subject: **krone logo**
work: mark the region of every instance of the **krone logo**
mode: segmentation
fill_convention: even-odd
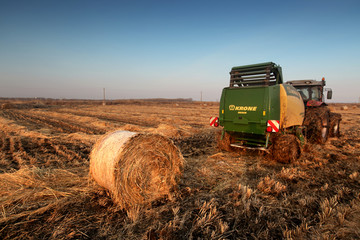
[[[257,111],[257,106],[241,106],[229,105],[229,110],[232,111]]]

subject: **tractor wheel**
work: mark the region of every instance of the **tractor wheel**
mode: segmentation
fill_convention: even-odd
[[[336,137],[340,137],[340,120],[338,120],[334,125],[332,131],[332,136]]]
[[[330,134],[329,132],[330,137],[340,137],[340,128],[341,114],[334,113],[330,113]]]
[[[327,140],[329,136],[330,120],[330,118],[329,113],[322,116],[321,121],[321,136],[318,140],[319,143],[324,144]]]
[[[307,110],[304,122],[304,124],[307,128],[306,132],[306,136],[309,141],[309,142],[314,143],[324,144],[327,140],[329,136],[330,120],[330,114],[329,110],[325,107],[320,107],[322,108],[317,108],[309,109]]]
[[[301,153],[301,150],[300,145],[295,135],[289,134],[275,134],[271,136],[271,143],[270,152],[274,160],[281,163],[290,163],[296,160],[300,157]]]
[[[223,138],[224,139],[221,139],[222,133],[220,130],[217,134],[217,146],[220,150],[229,151],[229,152],[232,151],[232,147],[230,145],[231,141],[231,137],[230,134],[229,134],[225,132],[225,134]]]

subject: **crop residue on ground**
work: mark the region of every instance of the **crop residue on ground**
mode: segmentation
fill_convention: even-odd
[[[307,145],[299,159],[290,164],[284,164],[273,161],[271,157],[263,153],[243,151],[229,152],[218,150],[216,143],[217,132],[208,125],[209,117],[218,115],[218,103],[159,101],[113,101],[104,106],[98,101],[69,101],[63,100],[15,101],[9,102],[2,100],[6,107],[0,108],[0,239],[277,239],[281,238],[304,239],[353,239],[360,238],[360,106],[335,104],[330,106],[336,112],[342,114],[341,138],[330,138],[325,145]],[[174,197],[160,199],[143,209],[135,220],[130,219],[125,211],[112,202],[109,193],[89,180],[89,155],[95,142],[104,134],[116,130],[124,130],[136,132],[161,134],[171,139],[184,156],[183,174]]]

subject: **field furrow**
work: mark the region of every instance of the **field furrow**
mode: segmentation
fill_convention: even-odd
[[[7,172],[17,170],[23,167],[29,167],[33,166],[38,167],[67,168],[83,166],[88,164],[88,157],[92,144],[87,144],[70,140],[36,137],[30,137],[22,135],[16,136],[12,136],[14,132],[0,131],[1,146],[1,151],[0,172]]]
[[[159,124],[155,122],[150,120],[142,119],[136,118],[138,119],[131,119],[128,115],[128,114],[121,115],[121,114],[96,113],[89,111],[84,110],[80,111],[70,110],[61,110],[61,112],[75,114],[73,115],[88,117],[96,118],[97,119],[107,121],[113,123],[130,124],[142,126],[147,127],[155,127]]]
[[[83,132],[89,134],[102,134],[106,131],[99,129],[97,129],[79,125],[79,124],[70,120],[69,119],[65,121],[57,119],[52,118],[47,116],[42,116],[32,112],[27,112],[27,113],[15,110],[8,110],[3,112],[2,116],[11,120],[13,120],[24,126],[29,127],[29,129],[36,129],[47,128],[51,129],[55,132],[68,133]]]

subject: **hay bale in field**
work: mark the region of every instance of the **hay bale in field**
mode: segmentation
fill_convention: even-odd
[[[183,165],[183,158],[177,147],[167,138],[163,136],[155,134],[142,134],[126,131],[116,131],[106,135],[97,141],[90,155],[90,175],[99,185],[109,190],[111,194],[113,201],[126,211],[130,218],[136,219],[138,211],[141,207],[145,206],[156,200],[166,197],[171,198],[171,192],[175,187]]]
[[[348,110],[349,109],[348,106],[343,106],[342,105],[341,110]]]

